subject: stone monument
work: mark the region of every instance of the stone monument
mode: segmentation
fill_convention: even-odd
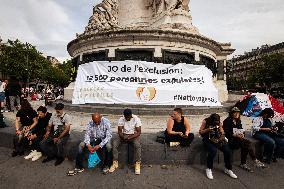
[[[93,14],[90,18],[88,24],[85,28],[84,32],[80,34],[76,34],[76,38],[69,43],[67,47],[68,52],[72,56],[75,66],[94,61],[109,61],[138,60],[169,64],[185,63],[192,64],[201,64],[205,65],[212,70],[214,76],[213,80],[219,92],[219,99],[222,103],[228,99],[228,93],[226,83],[226,66],[227,56],[233,53],[235,49],[232,49],[230,43],[220,43],[201,35],[196,27],[192,23],[192,19],[190,11],[190,0],[101,0],[103,1],[93,7]],[[69,87],[65,89],[65,100],[71,101],[74,83],[71,83]]]

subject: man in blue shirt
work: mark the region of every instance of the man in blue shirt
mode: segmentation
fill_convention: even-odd
[[[104,173],[106,174],[109,170],[109,166],[111,165],[111,139],[112,137],[111,124],[109,120],[103,117],[100,113],[97,112],[92,115],[92,119],[93,120],[88,123],[84,139],[84,141],[79,144],[79,151],[76,158],[76,162],[75,169],[68,172],[67,175],[70,176],[76,175],[76,174],[84,171],[83,163],[84,159],[84,153],[87,152],[92,153],[97,152],[100,158],[101,159],[103,151],[105,152],[105,156],[103,172]]]

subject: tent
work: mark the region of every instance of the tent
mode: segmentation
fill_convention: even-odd
[[[275,118],[279,118],[284,116],[284,108],[279,102],[279,101],[270,95],[269,95],[262,93],[252,93],[252,94],[244,96],[240,101],[235,104],[235,106],[239,108],[241,111],[242,115],[244,115],[250,117],[256,117],[260,114],[263,109],[268,108],[272,108],[274,112],[275,116]]]

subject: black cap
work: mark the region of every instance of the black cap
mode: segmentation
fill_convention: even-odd
[[[124,116],[127,117],[132,116],[132,111],[129,109],[125,109],[123,113]]]
[[[60,110],[64,109],[64,104],[60,103],[57,103],[55,107],[55,110]]]

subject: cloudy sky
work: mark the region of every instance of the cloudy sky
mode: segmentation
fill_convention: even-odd
[[[47,55],[56,56],[60,61],[69,58],[66,48],[67,43],[75,38],[75,33],[82,33],[92,13],[92,6],[102,0],[0,0],[0,35],[3,40],[12,39],[19,39],[24,42],[28,42],[36,46],[42,52]],[[284,41],[284,5],[283,0],[191,0],[190,6],[193,19],[193,24],[198,27],[200,33],[219,42],[231,42],[233,48],[237,49],[234,54],[241,54],[245,51],[249,51],[263,44],[276,44]]]

